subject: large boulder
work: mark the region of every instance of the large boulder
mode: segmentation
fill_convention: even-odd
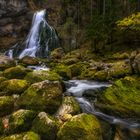
[[[28,88],[29,84],[26,80],[12,79],[11,80],[7,80],[1,83],[0,88],[0,95],[7,95],[20,94],[26,90]]]
[[[60,82],[56,81],[44,81],[42,82],[36,83],[31,85],[21,96],[18,101],[17,104],[24,108],[32,109],[34,110],[45,111],[49,113],[53,113],[57,110],[61,103],[63,90]]]
[[[29,65],[33,66],[34,65],[38,65],[39,64],[39,60],[36,58],[28,56],[23,57],[21,60],[18,61],[21,63],[28,66]]]
[[[56,81],[60,81],[61,79],[61,78],[57,73],[49,71],[41,70],[39,71],[35,71],[31,72],[26,75],[25,79],[31,83],[35,83],[40,82],[45,80]]]
[[[0,55],[0,70],[4,70],[4,69],[12,67],[16,65],[15,61],[14,60],[9,58],[9,57],[2,55]]]
[[[78,140],[102,140],[101,131],[100,125],[98,120],[97,120],[95,116],[86,114],[79,114],[81,115],[77,115],[71,118],[69,121],[65,122],[59,130],[57,136],[58,137],[57,140],[75,140],[73,139]]]
[[[7,132],[8,134],[19,133],[27,131],[31,128],[32,122],[35,118],[36,116],[36,112],[30,110],[26,110],[20,109],[22,110],[19,110],[13,113],[10,117],[8,121],[8,127]]]
[[[32,70],[27,68],[25,68],[22,66],[15,66],[17,67],[12,67],[5,70],[3,73],[4,76],[9,79],[23,79],[26,75],[28,72],[32,72]]]
[[[69,67],[64,65],[59,65],[57,66],[56,66],[54,71],[60,75],[62,77],[63,77],[64,80],[67,80],[71,79],[72,76],[71,71]]]
[[[39,135],[35,133],[30,131],[30,132],[23,133],[19,134],[15,134],[8,136],[0,137],[1,140],[41,140]]]
[[[123,117],[139,118],[140,116],[140,90],[139,86],[140,84],[140,80],[137,78],[130,77],[126,77],[123,79],[117,80],[113,85],[106,90],[98,101],[96,105],[102,110],[107,113],[113,115],[115,115]]]
[[[53,118],[44,112],[40,112],[33,122],[32,131],[33,131],[39,134],[42,138],[42,139],[55,140],[56,140],[56,137],[59,125],[58,121]]]
[[[62,121],[66,121],[72,117],[72,115],[76,115],[80,113],[81,111],[80,106],[74,97],[70,96],[67,96],[63,98],[62,104],[59,109],[57,113],[57,115]]]
[[[9,96],[1,96],[0,99],[0,117],[7,115],[9,115],[14,109],[14,98]]]

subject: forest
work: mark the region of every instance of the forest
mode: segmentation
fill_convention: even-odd
[[[140,140],[140,47],[140,0],[0,0],[0,140]]]

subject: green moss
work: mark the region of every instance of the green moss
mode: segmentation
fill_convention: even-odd
[[[117,115],[123,117],[133,117],[135,118],[140,117],[140,88],[139,86],[140,82],[139,80],[132,77],[125,77],[124,79],[118,80],[115,83],[112,87],[108,88],[99,101],[100,103],[100,107],[104,110],[105,110],[110,114]]]
[[[72,77],[79,76],[82,74],[82,76],[85,75],[86,72],[85,72],[88,66],[88,64],[81,63],[77,63],[75,64],[69,66],[69,67],[71,71],[72,75]]]
[[[23,79],[26,75],[27,73],[32,71],[32,70],[24,68],[25,67],[19,66],[15,66],[17,67],[12,67],[5,70],[3,73],[4,76],[9,79]]]
[[[8,80],[4,77],[0,77],[0,83],[3,83],[1,82]]]
[[[1,137],[0,139],[3,140],[25,140],[23,139],[30,140],[41,140],[39,135],[35,133],[30,131],[30,132],[18,134],[11,135],[6,137]]]
[[[13,97],[5,96],[1,96],[0,99],[0,117],[4,116],[5,115],[9,115],[14,109],[14,98]]]
[[[124,61],[120,61],[118,62],[112,63],[112,67],[108,70],[108,79],[117,78],[125,77],[126,76],[131,74],[132,73],[131,68],[127,63],[126,65]]]
[[[9,126],[8,133],[12,134],[13,133],[20,133],[26,131],[28,131],[30,128],[32,124],[32,122],[36,116],[36,113],[34,111],[26,110],[20,109],[22,110],[19,110],[15,112],[10,116],[9,121]]]
[[[95,80],[102,81],[106,81],[108,76],[108,72],[104,70],[100,71],[99,71],[95,73],[94,78]]]
[[[42,139],[55,140],[56,140],[56,136],[58,129],[59,125],[58,121],[57,121],[53,118],[44,112],[39,113],[38,115],[33,122],[32,129],[32,130],[40,135],[41,135]]]
[[[64,77],[62,78],[66,80],[71,79],[72,75],[71,76],[71,71],[68,66],[63,65],[59,65],[57,66],[56,66],[54,71],[60,75],[62,77]]]
[[[8,80],[1,83],[0,88],[0,95],[6,95],[21,94],[23,92],[28,88],[29,84],[26,80],[12,79],[13,80]]]
[[[100,127],[100,125],[98,121],[93,115],[81,114],[76,116],[75,116],[71,118],[68,122],[64,123],[58,132],[57,137],[58,135],[58,140],[75,140],[73,139],[80,140],[102,140],[101,132]]]
[[[39,111],[45,111],[50,113],[54,113],[57,110],[61,103],[63,90],[60,82],[42,81],[44,82],[36,83],[30,86],[23,94],[22,94],[17,103],[20,107],[31,109]]]
[[[34,71],[30,73],[27,74],[25,78],[25,79],[31,83],[35,83],[40,82],[45,80],[56,81],[60,81],[61,79],[61,78],[57,73],[50,71],[45,71],[41,70],[39,71]]]

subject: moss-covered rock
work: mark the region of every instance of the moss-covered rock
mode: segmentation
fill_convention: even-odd
[[[61,104],[63,90],[60,82],[56,81],[45,81],[37,83],[31,85],[21,96],[17,102],[17,104],[24,108],[42,111],[45,111],[49,113],[54,113],[58,108]]]
[[[58,121],[57,121],[50,116],[44,112],[39,113],[38,115],[33,122],[32,131],[33,131],[39,134],[42,138],[42,139],[51,140],[56,140],[56,137],[59,125]]]
[[[0,95],[7,95],[20,94],[26,90],[28,88],[29,84],[26,80],[12,79],[11,80],[7,80],[1,83],[0,88]]]
[[[10,116],[9,121],[9,127],[7,131],[8,134],[17,133],[19,133],[27,131],[31,128],[32,122],[36,116],[36,112],[28,110],[24,110],[22,109],[20,110],[19,110],[15,112]]]
[[[79,59],[74,57],[73,58],[69,58],[62,60],[62,64],[63,63],[66,65],[71,65],[76,63],[79,62]]]
[[[62,48],[58,48],[54,50],[53,50],[50,55],[50,57],[52,60],[56,60],[60,59],[64,56],[64,52]]]
[[[84,63],[77,63],[75,64],[69,66],[69,67],[71,71],[72,77],[80,76],[82,72],[83,76],[86,72],[85,71],[87,70],[88,66],[87,62],[86,64]]]
[[[100,125],[97,119],[92,115],[85,114],[82,114],[75,116],[70,119],[69,121],[65,122],[59,130],[57,136],[58,136],[57,140],[75,140],[73,139],[78,140],[102,140],[101,131]]]
[[[0,55],[0,70],[2,70],[15,66],[16,64],[14,60],[9,58],[9,57],[2,55]]]
[[[60,81],[61,79],[61,77],[56,73],[51,71],[47,71],[41,70],[39,71],[35,71],[31,72],[26,75],[25,79],[31,83],[35,83],[40,82],[45,80],[56,81]]]
[[[63,77],[64,80],[67,80],[71,79],[72,75],[71,76],[71,71],[68,66],[63,65],[60,65],[56,66],[54,71],[60,75],[62,77]]]
[[[30,131],[30,132],[18,134],[11,135],[6,137],[7,136],[3,137],[0,137],[1,140],[41,140],[39,135],[35,133]]]
[[[0,99],[0,117],[2,117],[2,116],[10,114],[14,109],[14,98],[9,96],[1,96]]]
[[[33,57],[27,56],[23,57],[20,61],[19,59],[19,62],[27,66],[30,65],[38,65],[39,63],[38,59]]]
[[[26,75],[27,73],[33,71],[30,69],[25,68],[22,66],[15,66],[17,67],[12,67],[5,70],[3,73],[4,76],[9,79],[23,79]]]
[[[112,63],[112,67],[109,69],[108,70],[108,79],[117,78],[121,78],[131,74],[132,73],[130,65],[125,63],[124,61],[120,61]]]
[[[140,86],[139,88],[140,83],[139,79],[136,79],[132,77],[126,77],[123,79],[117,80],[113,86],[108,88],[103,95],[99,100],[97,104],[98,107],[109,114],[113,115],[117,115],[123,117],[139,118],[140,116]]]
[[[0,83],[1,83],[7,80],[5,77],[0,77]]]
[[[97,72],[96,72],[94,76],[94,79],[100,81],[104,81],[108,80],[108,72],[106,70],[102,70]]]
[[[81,111],[80,107],[78,103],[75,99],[75,98],[71,96],[67,96],[63,98],[62,104],[57,113],[57,116],[63,121],[65,121],[71,117],[68,117],[68,114],[75,115],[79,114]]]

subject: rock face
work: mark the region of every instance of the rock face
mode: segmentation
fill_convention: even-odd
[[[0,48],[2,49],[6,49],[4,48],[10,47],[16,43],[23,38],[26,34],[29,28],[32,16],[30,16],[29,8],[28,4],[26,0],[1,0],[0,3]]]

